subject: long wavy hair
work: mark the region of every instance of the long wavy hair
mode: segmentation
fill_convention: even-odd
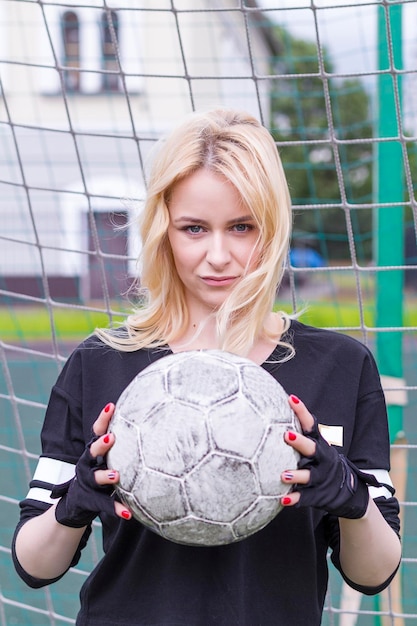
[[[259,336],[271,336],[266,327],[266,320],[273,307],[277,288],[281,280],[291,232],[291,202],[286,179],[276,146],[270,134],[257,119],[245,112],[223,109],[216,109],[208,112],[191,115],[162,142],[152,164],[144,208],[140,218],[140,232],[142,241],[140,287],[146,294],[146,301],[128,316],[123,329],[97,329],[96,334],[109,345],[120,350],[133,351],[143,347],[162,346],[180,338],[186,330],[189,320],[182,283],[177,273],[168,237],[170,196],[176,184],[202,167],[225,177],[239,191],[243,202],[253,216],[259,230],[259,236],[256,247],[258,262],[254,270],[247,273],[232,290],[218,310],[213,312],[216,318],[218,348],[246,356]],[[284,321],[288,327],[288,317],[283,313]]]

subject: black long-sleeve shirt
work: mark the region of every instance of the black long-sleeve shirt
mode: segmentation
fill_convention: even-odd
[[[318,509],[287,507],[262,530],[241,542],[217,547],[194,547],[176,544],[162,538],[134,520],[127,521],[102,514],[104,557],[83,585],[81,592],[81,608],[76,626],[195,626],[315,626],[320,624],[328,578],[326,555],[330,547],[334,564],[340,568],[338,519]],[[339,333],[313,328],[293,320],[286,337],[295,347],[295,358],[279,364],[279,347],[263,365],[281,384],[287,392],[298,395],[322,425],[336,426],[341,439],[339,449],[362,470],[389,470],[389,443],[386,407],[377,369],[370,351],[358,341]],[[105,404],[116,401],[135,375],[150,363],[170,353],[169,349],[121,352],[104,345],[97,337],[90,337],[79,346],[69,358],[52,391],[42,431],[42,457],[28,496],[21,504],[21,518],[18,528],[29,518],[43,512],[52,502],[49,497],[53,483],[70,473],[91,437],[92,425]],[[399,533],[398,504],[395,498],[382,495],[375,500],[388,523]],[[52,582],[33,578],[23,571],[14,554],[17,571],[28,584],[35,587]],[[382,588],[362,588],[347,582],[365,593],[378,593]],[[88,538],[87,531],[79,550]],[[45,462],[51,472],[47,475]]]

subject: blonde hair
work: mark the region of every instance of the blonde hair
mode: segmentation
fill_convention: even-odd
[[[163,142],[154,161],[148,185],[147,197],[141,219],[142,265],[140,284],[147,291],[147,302],[128,317],[124,326],[126,332],[99,329],[95,332],[108,344],[120,350],[131,351],[146,347],[166,345],[182,336],[189,321],[182,283],[177,273],[168,239],[169,203],[171,192],[176,184],[195,171],[204,168],[221,175],[234,185],[252,214],[259,230],[257,249],[260,258],[256,268],[241,279],[219,309],[215,313],[219,348],[246,356],[258,336],[270,336],[264,324],[273,307],[277,288],[281,280],[291,231],[291,202],[284,172],[273,138],[257,119],[247,113],[233,110],[217,109],[205,113],[193,114]]]

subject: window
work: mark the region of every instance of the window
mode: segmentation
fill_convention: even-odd
[[[117,47],[119,40],[119,23],[117,13],[113,11],[109,12],[103,12],[101,20],[101,35],[102,57],[102,69],[108,72],[116,72],[114,73],[102,73],[102,91],[113,92],[119,91],[119,64],[117,54]]]
[[[66,11],[62,17],[62,30],[64,54],[64,65],[68,68],[77,68],[75,69],[65,69],[63,74],[65,87],[68,92],[80,92],[80,34],[79,21],[76,13],[72,11]]]
[[[63,67],[62,72],[63,82],[67,93],[82,94],[120,93],[123,88],[120,74],[121,65],[128,74],[126,78],[129,90],[135,93],[140,91],[139,84],[141,80],[138,70],[138,18],[135,14],[127,21],[123,13],[112,10],[80,5],[69,10],[58,6],[50,9],[55,18],[51,22],[52,39],[60,53],[60,60]],[[51,81],[52,72],[47,72],[42,88],[45,93],[58,93],[61,87],[58,74]]]

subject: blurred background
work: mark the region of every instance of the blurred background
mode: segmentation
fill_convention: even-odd
[[[417,623],[417,549],[416,490],[417,290],[416,203],[417,168],[417,1],[187,0],[0,0],[0,457],[2,472],[0,499],[0,625],[52,626],[75,623],[79,587],[101,554],[98,525],[79,566],[53,587],[36,592],[25,587],[13,572],[10,556],[11,536],[18,517],[18,501],[25,497],[40,449],[39,434],[51,386],[72,348],[95,328],[121,321],[136,303],[127,292],[140,267],[136,261],[141,249],[135,222],[146,192],[147,170],[154,144],[189,112],[219,105],[245,109],[256,115],[274,136],[288,177],[294,208],[294,230],[284,281],[277,291],[277,308],[301,315],[301,321],[347,333],[366,343],[375,354],[382,376],[389,410],[393,476],[402,510],[405,560],[390,590],[373,599],[348,592],[332,570],[323,626],[408,625]]]

